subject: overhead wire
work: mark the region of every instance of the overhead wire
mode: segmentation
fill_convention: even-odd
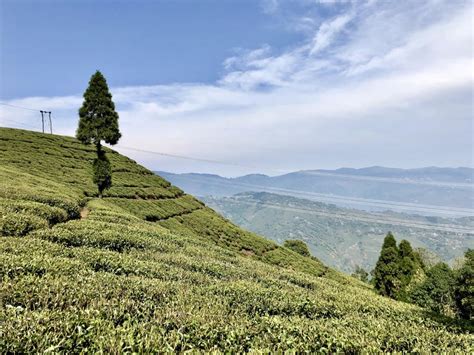
[[[0,105],[8,106],[14,108],[22,109],[36,112],[42,111],[40,109],[36,109],[30,108],[14,105],[1,102],[0,101]]]
[[[204,158],[186,156],[182,155],[168,153],[148,150],[137,148],[124,146],[119,144],[113,147],[115,147],[123,149],[128,150],[145,153],[167,157],[196,161],[222,165],[231,166],[249,169],[260,169],[257,166],[245,165],[237,163],[225,161],[208,159]],[[287,173],[290,171],[279,169],[269,168],[268,170],[283,173]]]
[[[39,112],[41,115],[42,131],[44,134],[45,128],[45,119],[44,115],[47,114],[49,119],[50,134],[54,133],[53,132],[52,127],[52,116],[51,118],[52,111],[30,108],[22,106],[14,105],[2,102],[0,102],[0,106],[1,105],[18,109],[21,109],[30,111],[35,112]],[[18,121],[17,124],[19,124]]]

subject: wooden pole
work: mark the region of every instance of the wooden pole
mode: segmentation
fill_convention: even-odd
[[[51,135],[53,133],[52,126],[51,111],[48,112],[49,116],[50,131]]]
[[[44,111],[40,110],[42,122],[42,133],[44,133]]]

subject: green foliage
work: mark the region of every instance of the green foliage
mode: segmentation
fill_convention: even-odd
[[[418,263],[419,258],[417,258],[409,242],[405,240],[402,240],[399,245],[399,265],[400,289],[396,299],[407,301],[408,299],[407,290],[406,290],[412,279],[416,271],[420,266]]]
[[[0,179],[5,186],[0,186],[0,200],[5,214],[38,216],[45,223],[23,236],[2,236],[0,242],[0,353],[74,353],[236,352],[349,352],[472,352],[472,334],[457,324],[443,322],[428,316],[421,308],[375,295],[370,287],[326,267],[319,262],[240,229],[181,191],[124,157],[107,151],[114,169],[114,186],[100,199],[84,199],[84,193],[93,190],[92,181],[86,180],[95,152],[73,139],[0,128]],[[147,215],[156,217],[153,222],[146,221]],[[82,208],[82,219],[77,217]]]
[[[46,204],[37,202],[29,201],[22,201],[11,199],[0,199],[0,211],[1,215],[9,213],[13,214],[17,213],[28,214],[44,219],[48,222],[49,225],[53,225],[57,223],[64,222],[68,220],[68,215],[64,209],[57,207],[50,206]]]
[[[460,269],[452,270],[446,263],[439,263],[435,265],[427,270],[425,279],[409,292],[409,297],[412,302],[437,313],[452,317],[457,316],[463,319],[469,320],[473,320],[474,290],[474,251],[470,248],[465,255],[465,263]]]
[[[0,235],[7,236],[23,236],[36,229],[43,228],[47,227],[47,222],[40,218],[32,215],[19,213],[8,213],[6,214],[2,214],[0,220]]]
[[[79,110],[79,125],[76,134],[77,139],[86,144],[90,144],[99,145],[102,140],[112,145],[117,143],[121,136],[118,124],[118,116],[105,78],[98,70],[89,80],[89,85],[84,94],[84,101],[82,106]]]
[[[454,305],[453,294],[455,283],[454,273],[446,263],[438,263],[427,271],[424,282],[415,287],[410,293],[410,301],[421,306],[437,313],[452,316],[454,313]]]
[[[388,232],[385,238],[382,246],[382,250],[392,248],[398,250],[397,247],[396,240],[392,233],[390,232]]]
[[[110,162],[103,151],[98,151],[98,157],[94,161],[92,166],[93,168],[93,182],[98,186],[99,197],[102,197],[103,190],[109,189],[112,185],[112,171]]]
[[[405,240],[401,241],[398,248],[394,236],[389,232],[384,241],[379,259],[373,272],[374,278],[373,282],[376,290],[382,295],[407,302],[410,298],[408,294],[413,285],[412,279],[418,271],[423,269],[423,263],[419,254],[414,252],[409,242]]]
[[[380,255],[373,273],[374,285],[375,288],[381,295],[396,298],[401,288],[400,271],[399,265],[400,263],[400,254],[396,244],[396,241],[393,235],[389,232],[385,238]]]
[[[465,254],[465,263],[457,272],[457,276],[454,296],[458,312],[462,318],[473,321],[474,315],[474,249],[469,249]]]
[[[284,243],[284,247],[294,251],[299,254],[304,256],[307,257],[311,256],[310,252],[307,245],[303,241],[299,240],[286,240]]]

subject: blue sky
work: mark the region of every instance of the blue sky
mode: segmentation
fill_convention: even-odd
[[[252,0],[231,1],[221,0],[199,1],[99,1],[85,0],[51,1],[2,0],[2,64],[1,99],[9,99],[19,97],[42,95],[71,95],[82,91],[93,71],[99,68],[108,76],[110,86],[121,87],[125,86],[167,84],[181,82],[200,82],[211,83],[217,80],[223,71],[222,62],[240,48],[253,48],[269,43],[277,47],[286,47],[303,38],[300,33],[289,31],[276,23],[274,18],[265,14],[263,4]]]
[[[176,171],[196,171],[234,175],[252,172],[276,173],[293,170],[381,165],[398,167],[441,166],[473,166],[473,6],[471,1],[373,1],[341,2],[306,0],[198,1],[50,1],[0,0],[0,99],[4,103],[53,111],[56,132],[73,136],[77,122],[77,112],[90,75],[99,68],[107,78],[119,112],[123,137],[117,149],[154,169]],[[0,105],[0,126],[37,127],[39,114]],[[167,158],[123,149],[120,145],[234,163],[241,167]]]

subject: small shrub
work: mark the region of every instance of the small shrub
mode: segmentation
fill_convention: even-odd
[[[5,236],[24,236],[34,230],[48,227],[47,221],[39,217],[34,216],[26,214],[18,213],[7,213],[0,216],[0,235]]]

